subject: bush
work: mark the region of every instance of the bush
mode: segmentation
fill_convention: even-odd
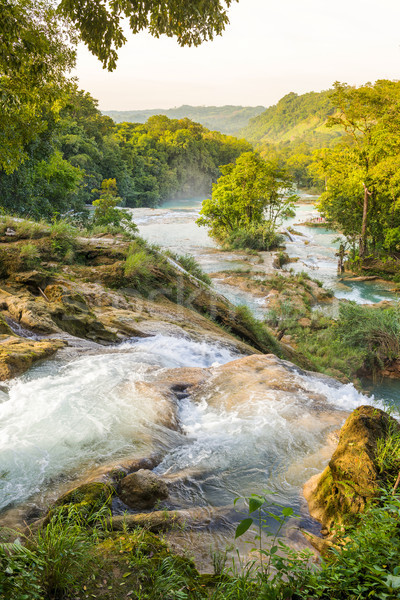
[[[246,228],[238,228],[231,232],[228,237],[224,239],[224,246],[230,249],[234,249],[243,250],[247,249],[263,251],[267,251],[282,244],[284,239],[282,235],[278,234],[272,226],[268,223],[257,225],[252,225]]]
[[[364,354],[364,367],[373,372],[390,364],[400,356],[400,306],[384,309],[370,308],[351,302],[340,305],[337,333],[338,339],[346,346],[360,350]]]

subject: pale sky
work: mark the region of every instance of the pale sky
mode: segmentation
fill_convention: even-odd
[[[101,110],[126,110],[175,107],[183,104],[200,105],[217,105],[232,104],[253,106],[274,104],[285,94],[291,91],[301,93],[329,88],[335,80],[356,85],[381,78],[400,79],[400,0],[280,0],[241,0],[230,8],[230,23],[222,36],[197,48],[181,48],[175,40],[166,38],[155,39],[146,33],[135,35],[127,32],[128,42],[120,51],[117,69],[112,73],[102,69],[100,64],[83,46],[79,48],[76,73],[80,86],[99,100]]]

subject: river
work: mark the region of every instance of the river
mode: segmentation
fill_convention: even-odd
[[[274,390],[264,390],[254,396],[244,412],[235,407],[211,406],[205,397],[194,403],[189,396],[178,399],[176,407],[178,426],[174,431],[160,422],[160,406],[142,385],[151,383],[157,373],[180,367],[217,367],[239,358],[241,354],[233,348],[159,333],[156,337],[131,340],[110,348],[91,345],[89,353],[59,352],[56,358],[36,366],[22,376],[4,384],[0,390],[0,508],[6,517],[12,509],[35,510],[45,505],[76,480],[106,463],[117,463],[126,457],[159,455],[163,458],[155,471],[171,478],[171,496],[167,508],[186,508],[207,507],[224,509],[227,517],[225,534],[217,536],[220,546],[232,540],[233,507],[233,500],[238,495],[269,490],[277,501],[292,506],[301,517],[299,524],[312,532],[320,529],[310,517],[301,492],[302,485],[312,475],[323,470],[333,446],[327,443],[327,436],[343,422],[345,413],[362,404],[371,403],[382,406],[381,397],[368,398],[351,386],[294,373],[293,377],[305,391],[278,397]],[[195,225],[201,198],[166,203],[159,209],[136,209],[132,212],[144,238],[180,254],[192,253],[207,273],[251,265],[259,269],[255,259],[244,254],[220,251],[202,228]],[[386,286],[374,284],[348,284],[338,281],[334,269],[336,262],[333,249],[328,246],[333,233],[295,226],[303,234],[287,244],[289,254],[302,256],[303,268],[330,285],[337,296],[370,302],[393,297]],[[257,304],[253,299],[231,289],[230,298],[237,303],[246,302],[257,310]],[[312,205],[300,205],[294,223],[313,213]],[[316,393],[327,406],[317,417],[313,405]],[[216,287],[226,293],[224,283],[216,281]],[[268,253],[264,253],[264,265],[270,265]],[[391,388],[385,395],[389,398],[394,395]]]

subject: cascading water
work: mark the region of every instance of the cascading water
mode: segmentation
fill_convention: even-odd
[[[21,502],[40,490],[53,479],[62,475],[73,476],[89,465],[98,463],[112,457],[150,452],[156,447],[166,448],[177,442],[178,434],[161,424],[160,413],[166,408],[137,390],[138,382],[151,381],[154,372],[164,368],[187,366],[209,367],[214,363],[225,363],[238,356],[234,351],[215,345],[191,341],[186,339],[158,335],[154,337],[127,342],[101,354],[85,356],[65,363],[55,360],[34,368],[28,373],[4,386],[0,399],[1,434],[0,439],[0,509],[14,502]]]
[[[218,372],[218,367],[240,357],[234,350],[214,344],[170,336],[158,335],[150,338],[132,340],[96,355],[87,355],[65,362],[60,359],[46,362],[10,383],[1,393],[0,416],[2,424],[0,442],[0,506],[4,507],[24,501],[56,484],[60,478],[72,479],[95,465],[137,455],[147,456],[155,452],[164,456],[156,471],[171,478],[171,504],[176,507],[232,505],[234,495],[267,489],[278,492],[279,501],[299,507],[300,487],[308,477],[322,468],[326,458],[320,451],[326,444],[327,433],[343,421],[342,407],[348,409],[369,401],[351,386],[344,386],[293,372],[294,391],[283,396],[267,386],[249,394],[243,385],[243,405],[230,407],[214,398],[225,398],[218,385],[200,398],[182,397],[175,406],[178,428],[168,427],[168,407],[146,387],[156,376],[178,367],[212,367],[211,372]],[[323,408],[316,417],[315,408],[322,400],[313,400],[316,388],[323,399]],[[297,383],[303,391],[297,391]]]

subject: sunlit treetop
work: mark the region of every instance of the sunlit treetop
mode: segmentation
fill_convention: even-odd
[[[116,68],[117,51],[126,41],[122,26],[125,19],[129,24],[131,30],[134,34],[147,29],[152,36],[158,37],[163,34],[169,37],[175,37],[181,46],[196,46],[221,34],[228,23],[227,10],[235,0],[108,0],[62,0],[58,7],[59,12],[70,20],[79,32],[82,40],[88,48],[102,63],[104,68],[111,70]]]

